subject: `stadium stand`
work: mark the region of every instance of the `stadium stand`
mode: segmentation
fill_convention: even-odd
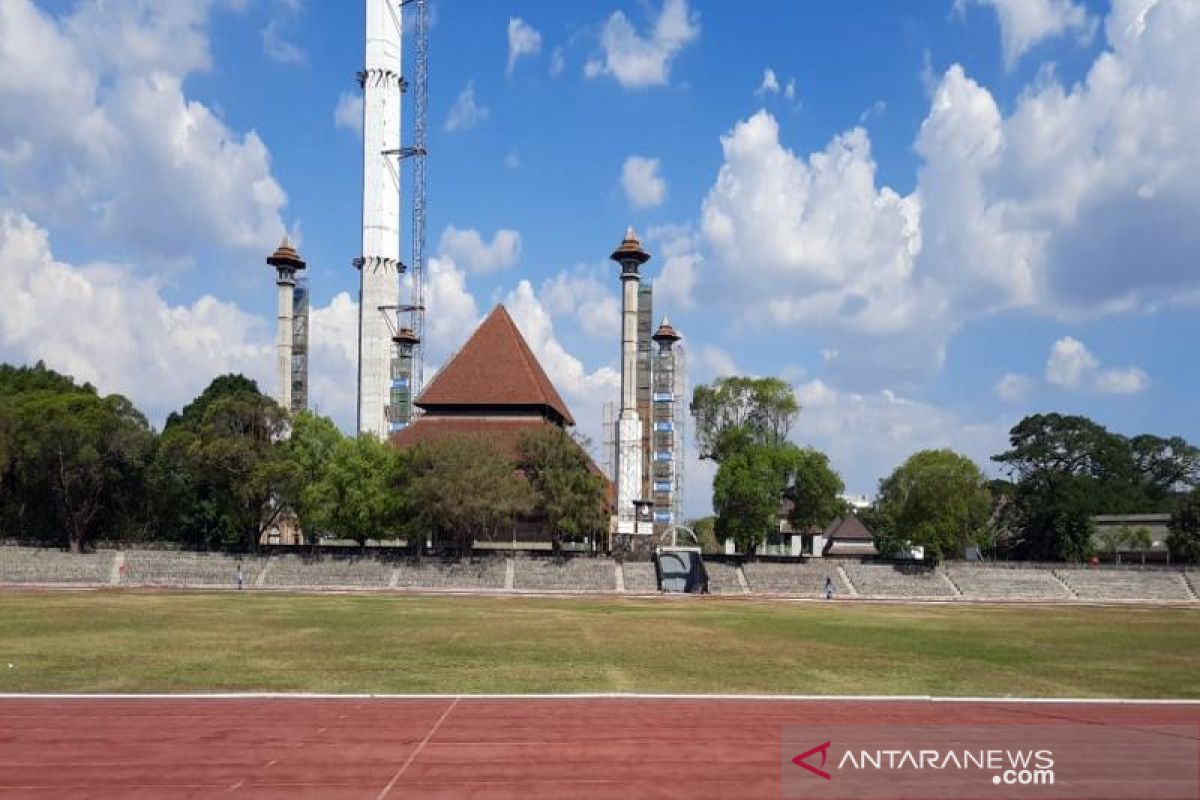
[[[325,555],[314,557],[306,557],[294,555],[274,555],[264,583],[268,587],[311,588],[366,588],[379,589],[388,587],[393,565],[369,556],[337,556]]]
[[[945,569],[947,576],[957,587],[965,599],[1006,600],[1045,600],[1070,599],[1071,593],[1048,569],[1026,568],[1012,568],[966,565],[947,565]]]
[[[833,581],[835,594],[840,597],[849,594],[848,589],[841,580],[835,564],[815,560],[798,563],[750,562],[743,565],[743,570],[752,592],[810,597],[824,597],[825,580],[827,576]]]
[[[267,562],[266,557],[259,557],[171,551],[131,551],[124,553],[125,570],[121,578],[121,584],[130,585],[184,587],[235,587],[237,565],[242,564],[245,588],[253,587]]]
[[[955,588],[940,571],[923,567],[909,566],[895,566],[888,564],[843,564],[845,571],[860,595],[870,597],[903,598],[919,598],[952,597],[956,596]]]
[[[109,583],[115,556],[115,551],[102,551],[91,554],[74,554],[54,549],[33,548],[6,546],[0,548],[0,582],[19,584],[58,584],[85,585]]]
[[[1188,570],[1184,574],[1185,579],[1189,585],[1194,599],[1200,599],[1200,573]]]
[[[658,581],[655,566],[652,562],[624,562],[622,566],[624,581],[625,591],[633,593],[654,593],[659,591]]]
[[[567,591],[592,591],[611,592],[616,591],[615,572],[615,562],[608,558],[575,557],[557,561],[551,558],[518,558],[514,560],[514,588],[518,590]]]
[[[1069,569],[1059,569],[1055,572],[1067,583],[1080,599],[1109,600],[1191,600],[1193,597],[1181,572],[1153,570]]]
[[[709,592],[713,594],[731,594],[735,595],[744,593],[737,574],[738,570],[737,565],[705,560],[705,566],[708,577]]]
[[[504,558],[494,557],[448,561],[437,559],[423,559],[419,561],[407,561],[396,564],[396,586],[402,588],[418,588],[460,590],[503,589],[506,575],[506,563]]]

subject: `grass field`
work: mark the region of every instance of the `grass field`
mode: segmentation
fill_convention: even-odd
[[[1175,608],[1008,607],[813,603],[799,604],[710,599],[673,602],[603,599],[83,592],[79,593],[0,593],[0,692],[166,692],[235,690],[404,693],[543,692],[626,692],[982,695],[1169,698],[1200,698],[1200,610]]]

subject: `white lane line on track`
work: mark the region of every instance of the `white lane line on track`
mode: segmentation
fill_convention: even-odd
[[[1102,697],[1094,698],[1057,698],[1051,697],[989,696],[871,695],[736,694],[637,693],[544,693],[522,694],[499,693],[463,694],[346,693],[220,692],[167,694],[159,693],[132,694],[112,693],[0,693],[0,701],[28,701],[32,700],[63,701],[113,700],[122,701],[272,700],[455,700],[464,698],[486,700],[640,700],[830,702],[888,702],[973,703],[1020,703],[1126,705],[1200,705],[1199,699],[1151,699]]]
[[[377,796],[376,800],[383,800],[441,726],[460,701],[460,696],[455,698],[418,746],[410,755],[391,780]]]

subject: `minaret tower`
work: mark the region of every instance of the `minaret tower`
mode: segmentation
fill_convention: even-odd
[[[302,260],[292,244],[289,237],[285,235],[277,250],[265,260],[276,270],[278,294],[277,331],[277,385],[276,400],[285,411],[292,411],[292,400],[294,337],[294,297],[297,281],[297,273],[306,269],[306,262]]]
[[[363,156],[362,254],[354,263],[360,271],[359,318],[358,431],[372,433],[382,439],[387,436],[392,338],[390,319],[399,300],[402,265],[400,259],[400,190],[402,63],[402,3],[398,0],[366,0],[366,66],[359,76],[364,95]]]
[[[653,394],[651,464],[651,487],[654,504],[654,529],[659,541],[665,544],[670,541],[668,534],[672,526],[679,523],[680,502],[679,497],[680,482],[677,472],[681,455],[678,405],[683,401],[680,395],[676,344],[682,338],[665,317],[652,338],[658,347],[653,366]]]
[[[621,243],[610,256],[621,267],[622,297],[621,408],[618,420],[617,483],[617,532],[620,537],[637,533],[636,506],[642,502],[643,475],[643,451],[642,422],[637,411],[638,295],[641,265],[650,260],[650,255],[643,249],[631,226]]]

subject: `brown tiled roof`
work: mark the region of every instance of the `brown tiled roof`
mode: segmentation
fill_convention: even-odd
[[[874,537],[870,531],[855,514],[849,514],[831,524],[826,534],[827,538],[837,541],[849,543],[854,542],[864,542],[869,543],[873,542]]]
[[[505,406],[528,407],[541,407],[550,411],[568,425],[575,425],[571,414],[503,305],[497,305],[452,359],[442,369],[416,400],[418,406],[432,412],[440,408],[462,413],[476,407],[481,410]]]

